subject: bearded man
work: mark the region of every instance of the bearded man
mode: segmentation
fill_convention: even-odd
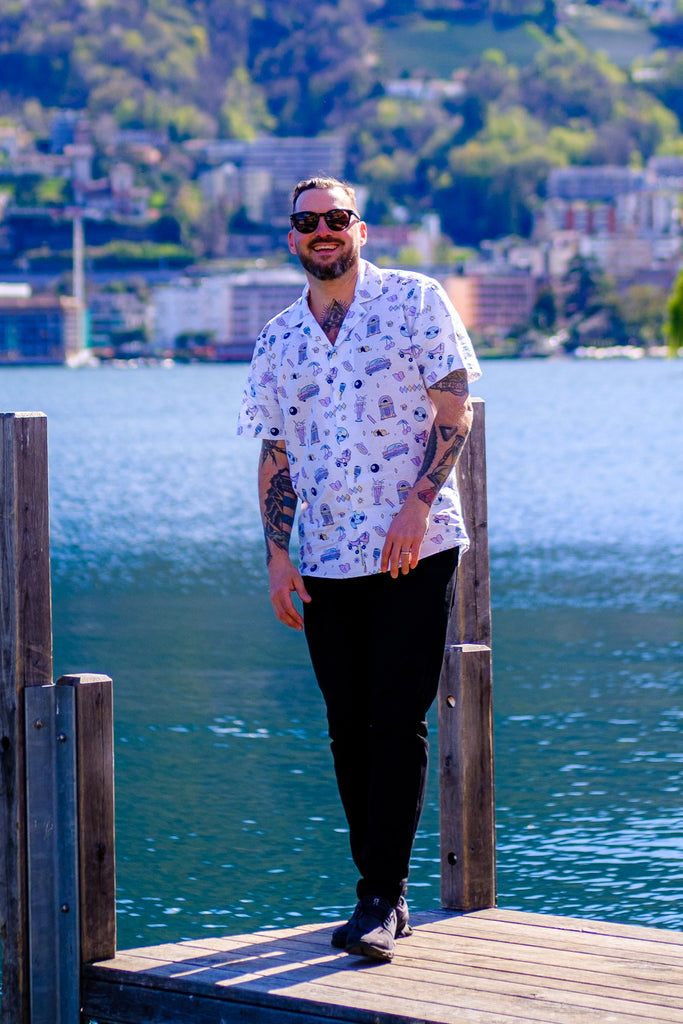
[[[352,187],[333,178],[310,178],[295,186],[288,244],[307,274],[301,298],[270,321],[258,338],[240,413],[238,432],[262,438],[258,480],[272,606],[279,621],[305,633],[314,670],[326,704],[335,773],[349,828],[351,853],[359,874],[356,906],[349,920],[334,931],[331,944],[352,954],[390,961],[396,937],[410,932],[406,895],[411,851],[425,796],[428,748],[426,715],[437,691],[458,556],[468,546],[454,470],[472,422],[468,383],[480,377],[480,368],[463,323],[437,280],[413,272],[379,269],[360,257],[369,231],[358,211]],[[296,564],[288,548],[298,506],[299,546]]]

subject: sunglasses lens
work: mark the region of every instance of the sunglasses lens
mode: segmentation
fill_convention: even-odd
[[[352,216],[348,210],[340,209],[335,209],[327,212],[324,216],[326,224],[331,230],[338,231],[346,229],[349,225]]]
[[[311,233],[316,229],[319,219],[319,214],[310,212],[294,213],[291,218],[292,223],[295,229],[300,233],[306,234]]]

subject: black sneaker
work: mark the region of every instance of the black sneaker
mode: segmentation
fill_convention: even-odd
[[[362,911],[362,904],[359,900],[349,921],[335,929],[331,938],[331,943],[334,948],[346,949],[349,934],[355,930]],[[399,898],[396,908],[396,938],[412,935],[412,929],[409,923],[409,909],[404,895]]]
[[[369,896],[361,898],[359,914],[356,921],[348,933],[346,949],[351,955],[362,955],[384,961],[390,961],[393,957],[394,944],[397,928],[397,911],[386,898]]]

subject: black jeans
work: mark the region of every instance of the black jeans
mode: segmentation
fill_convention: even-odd
[[[428,752],[426,714],[437,692],[458,557],[457,547],[423,559],[414,570],[393,580],[388,573],[338,580],[306,577],[305,582],[312,600],[304,606],[305,632],[316,677],[326,703],[330,738],[338,787],[349,826],[352,857],[360,873],[357,894],[383,896],[394,905],[407,886],[410,855],[425,795]]]

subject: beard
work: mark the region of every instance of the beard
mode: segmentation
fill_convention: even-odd
[[[321,281],[334,280],[343,276],[358,262],[360,247],[357,242],[352,241],[348,249],[342,250],[337,259],[327,264],[321,264],[315,261],[314,257],[300,250],[296,251],[303,269]]]

